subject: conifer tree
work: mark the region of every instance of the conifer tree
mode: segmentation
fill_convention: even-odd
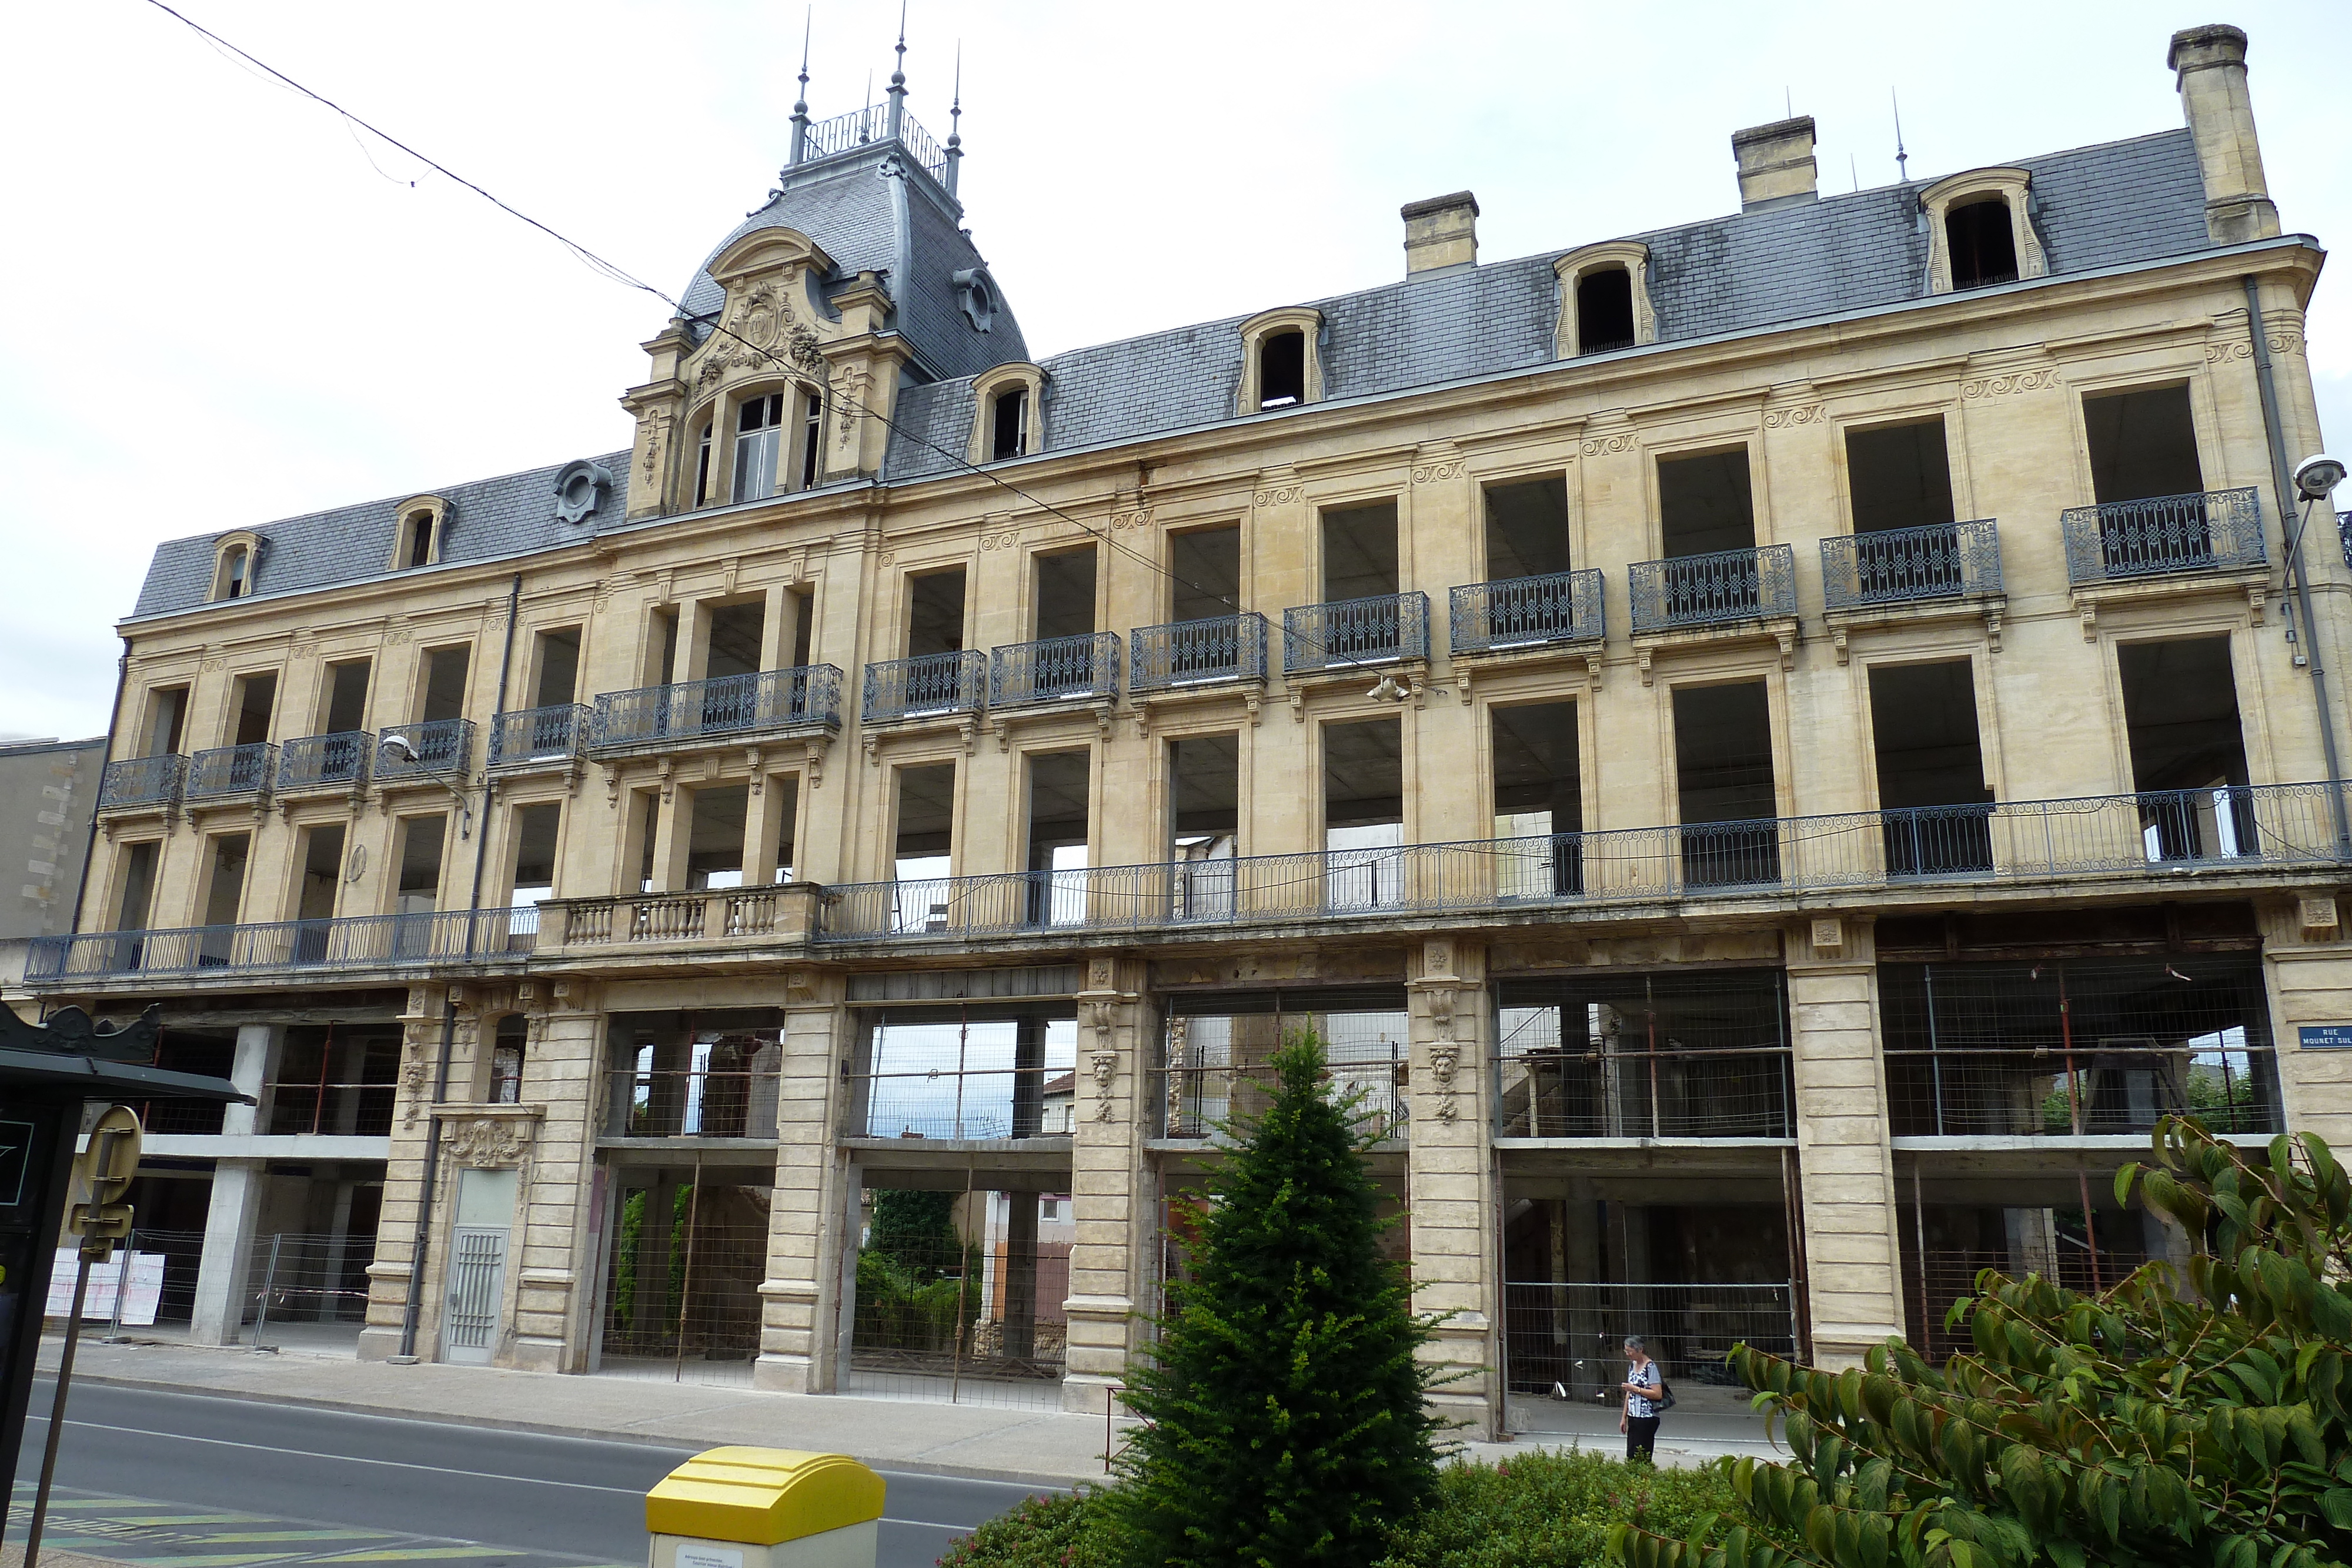
[[[1326,1081],[1324,1047],[1311,1033],[1292,1036],[1272,1060],[1278,1083],[1270,1107],[1245,1129],[1213,1176],[1189,1281],[1171,1283],[1154,1364],[1134,1372],[1124,1402],[1149,1423],[1136,1430],[1123,1466],[1123,1483],[1104,1499],[1114,1540],[1124,1561],[1180,1568],[1358,1568],[1379,1558],[1384,1530],[1419,1509],[1436,1483],[1438,1421],[1423,1405],[1432,1370],[1415,1357],[1432,1325],[1412,1314],[1403,1271],[1379,1252],[1378,1196],[1344,1103],[1335,1103]]]

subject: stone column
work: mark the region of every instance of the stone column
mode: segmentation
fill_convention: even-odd
[[[370,1294],[366,1324],[359,1337],[358,1354],[362,1360],[383,1360],[398,1353],[409,1280],[422,1249],[417,1233],[424,1162],[444,1010],[450,1007],[447,987],[424,984],[409,987],[407,1007],[399,1019],[404,1029],[403,1054],[394,1119],[389,1138],[383,1193],[373,1260],[369,1267]]]
[[[538,1113],[533,1149],[526,1168],[522,1231],[511,1251],[520,1268],[512,1364],[526,1369],[573,1373],[586,1369],[600,1259],[598,1215],[593,1212],[594,1148],[608,1083],[603,1060],[608,1022],[590,981],[539,979],[518,987],[517,1004],[530,1009],[520,1101]]]
[[[1810,919],[1790,934],[1788,972],[1798,1147],[1813,1364],[1831,1371],[1859,1364],[1866,1350],[1904,1331],[1897,1215],[1872,929],[1850,915]]]
[[[755,1387],[795,1393],[831,1392],[838,1374],[844,1249],[856,1246],[848,1235],[847,1166],[835,1151],[845,1088],[841,1065],[853,1047],[853,1019],[845,1003],[845,978],[838,973],[796,968],[786,975],[786,1007],[779,1067],[778,1145],[762,1297],[761,1352],[752,1369]]]
[[[1502,1392],[1497,1349],[1497,1254],[1485,1046],[1485,950],[1433,936],[1412,952],[1407,1206],[1414,1311],[1448,1314],[1421,1354],[1446,1380],[1429,1396],[1433,1411],[1467,1425],[1472,1437],[1493,1441],[1501,1428]]]
[[[192,1319],[191,1339],[198,1344],[236,1343],[244,1306],[245,1281],[266,1179],[267,1161],[256,1159],[222,1159],[215,1162]],[[247,1023],[239,1027],[229,1077],[237,1089],[261,1102],[259,1106],[230,1103],[224,1110],[222,1136],[247,1139],[268,1128],[268,1086],[276,1075],[284,1046],[284,1026]]]
[[[1076,1232],[1069,1260],[1069,1293],[1064,1305],[1067,1345],[1062,1403],[1065,1411],[1101,1414],[1123,1380],[1141,1327],[1134,1314],[1155,1306],[1147,1274],[1159,1226],[1143,1155],[1150,1076],[1158,1064],[1158,1047],[1142,998],[1145,967],[1138,958],[1099,954],[1087,958],[1086,988],[1080,992],[1072,1148],[1072,1196]]]

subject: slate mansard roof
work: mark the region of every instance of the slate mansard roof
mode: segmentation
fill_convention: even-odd
[[[785,186],[717,247],[761,228],[790,225],[808,235],[837,263],[828,293],[847,286],[862,269],[885,273],[898,308],[893,322],[939,379],[903,389],[881,480],[906,481],[955,470],[967,443],[974,410],[971,376],[1026,354],[1010,311],[1001,308],[988,334],[976,332],[957,302],[952,272],[985,265],[959,225],[961,212],[925,171],[886,175],[887,144],[786,172]],[[1928,238],[1919,210],[1921,181],[1630,235],[1648,246],[1650,292],[1660,346],[1906,302],[1925,296]],[[1563,250],[1419,277],[1313,302],[1325,319],[1320,348],[1327,402],[1551,364],[1559,303],[1552,262]],[[2021,161],[2032,174],[2032,217],[2053,277],[2210,250],[2202,184],[2190,133],[2182,129]],[[1234,419],[1244,353],[1236,317],[1074,350],[1047,360],[1043,418],[1050,452],[1148,436]],[[577,526],[553,517],[554,466],[431,492],[453,503],[442,559],[458,562],[551,549],[621,523],[630,455],[599,457],[614,484],[595,513]],[[269,523],[255,591],[267,596],[385,575],[398,503],[387,500]],[[160,546],[133,617],[168,613],[202,605],[211,585],[216,534]],[[684,297],[689,315],[716,310],[721,293],[704,269]]]

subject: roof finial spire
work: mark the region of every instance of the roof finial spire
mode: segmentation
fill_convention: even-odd
[[[871,90],[872,72],[869,68],[859,123],[858,141],[862,144],[871,141],[872,118]]]
[[[953,95],[950,112],[950,132],[946,143],[945,186],[951,199],[957,194],[958,177],[962,153],[960,132],[961,98],[961,42],[959,38],[956,47]]]
[[[1893,104],[1895,126],[1897,139],[1898,180],[1907,183],[1907,154],[1905,149],[1900,124],[1899,107],[1899,95],[1890,88],[1890,98]]]
[[[904,67],[907,0],[902,0],[902,11],[896,51],[898,58],[888,89],[889,104],[887,133],[895,140],[902,134],[905,101],[907,94]]]
[[[803,56],[798,78],[800,90],[792,119],[793,129],[788,166],[800,164],[805,157],[809,121],[806,90],[809,80],[810,45],[813,35],[813,2],[804,19]]]

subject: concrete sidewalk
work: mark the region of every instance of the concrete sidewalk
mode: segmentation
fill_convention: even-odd
[[[1104,1419],[1030,1409],[783,1394],[614,1377],[566,1376],[427,1364],[406,1366],[319,1355],[262,1354],[154,1343],[111,1344],[84,1340],[78,1350],[75,1381],[289,1404],[423,1420],[689,1448],[743,1444],[845,1453],[887,1469],[1062,1486],[1103,1479],[1107,1428]],[[1661,1463],[1688,1465],[1725,1453],[1770,1456],[1759,1418],[1742,1412],[1676,1408],[1658,1448]],[[1543,1449],[1585,1448],[1605,1452],[1622,1451],[1612,1411],[1557,1408],[1538,1413],[1559,1430],[1529,1434],[1511,1443],[1469,1445],[1470,1455],[1487,1460]],[[41,1367],[54,1370],[62,1341],[53,1336],[42,1345]],[[1109,1441],[1122,1442],[1123,1419],[1110,1426]]]

